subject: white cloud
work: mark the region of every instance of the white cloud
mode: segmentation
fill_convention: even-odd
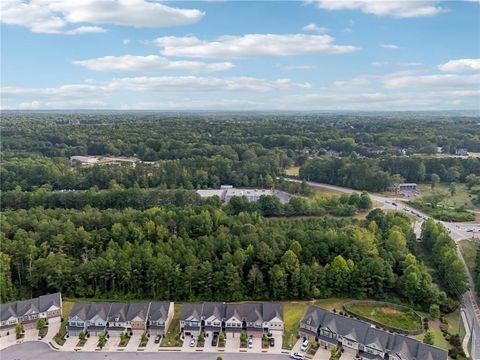
[[[380,45],[382,48],[389,49],[399,49],[399,47],[397,45],[393,44],[382,44]]]
[[[301,65],[303,64],[295,65],[285,65],[277,64],[276,67],[285,70],[306,70],[315,69],[316,67],[316,65],[309,64]]]
[[[329,31],[329,29],[325,27],[321,27],[317,25],[314,23],[310,23],[302,28],[302,31],[311,32],[324,33]]]
[[[233,64],[229,62],[221,62],[209,63],[194,61],[172,61],[166,58],[155,55],[139,56],[127,55],[121,56],[107,56],[93,59],[73,61],[73,64],[85,67],[91,70],[98,71],[109,71],[113,72],[117,71],[126,72],[147,72],[170,71],[207,72],[224,71],[234,68]]]
[[[127,45],[131,42],[130,41],[129,39],[125,39],[122,41],[123,45]]]
[[[407,88],[436,87],[448,88],[457,87],[465,87],[469,85],[480,85],[480,74],[470,75],[443,74],[423,75],[404,75],[395,73],[384,76],[383,82],[383,86],[387,88]]]
[[[436,5],[438,1],[420,0],[411,1],[407,0],[351,0],[334,1],[330,0],[310,0],[306,2],[314,4],[320,8],[330,10],[359,10],[367,14],[371,14],[379,16],[388,16],[400,18],[407,18],[433,16],[447,11],[446,9]]]
[[[55,99],[86,100],[96,100],[100,97],[106,97],[123,92],[143,92],[177,94],[187,92],[199,93],[220,91],[221,92],[228,91],[263,92],[294,89],[308,89],[312,86],[308,83],[295,83],[288,79],[268,80],[250,77],[228,77],[224,78],[212,77],[182,76],[166,76],[150,77],[143,76],[139,77],[132,77],[116,78],[103,82],[91,82],[80,84],[70,84],[57,87],[41,88],[3,87],[1,91],[3,99],[24,99],[36,97],[28,101],[37,101],[47,99],[51,102]]]
[[[439,65],[438,68],[443,71],[453,72],[458,73],[474,71],[480,71],[480,59],[459,59],[457,60],[451,60],[444,64]]]
[[[196,9],[183,9],[171,7],[160,3],[141,0],[33,0],[27,1],[17,0],[1,0],[1,22],[12,25],[28,27],[32,32],[66,34],[78,34],[92,31],[92,27],[86,26],[75,29],[67,29],[69,25],[78,23],[109,24],[139,27],[168,27],[189,24],[198,21],[203,17],[204,13]]]
[[[335,81],[333,84],[334,87],[341,88],[353,88],[364,87],[371,84],[371,81],[368,76],[358,76],[346,81]]]
[[[424,64],[420,62],[401,62],[396,64],[399,66],[404,67],[416,67],[421,66]]]
[[[375,61],[371,63],[372,66],[379,67],[388,65],[390,63],[387,61]]]
[[[290,56],[294,55],[323,53],[338,54],[354,52],[360,49],[358,47],[347,45],[337,45],[333,44],[334,38],[328,35],[284,34],[286,35],[274,34],[248,34],[241,36],[223,36],[214,41],[203,41],[193,36],[181,37],[170,36],[157,38],[152,42],[156,45],[163,48],[161,52],[164,56],[179,56],[209,58],[245,58],[275,56]]]
[[[99,33],[106,32],[107,30],[103,28],[96,26],[82,26],[71,30],[65,31],[64,34],[71,35],[75,35],[87,33]]]

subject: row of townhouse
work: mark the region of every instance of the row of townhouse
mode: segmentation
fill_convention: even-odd
[[[174,307],[173,302],[134,302],[130,303],[75,303],[72,309],[68,322],[67,330],[69,336],[78,336],[81,331],[87,332],[91,335],[97,335],[102,332],[113,336],[117,336],[121,333],[140,333],[147,332],[153,335],[164,335],[173,317]]]
[[[198,335],[202,332],[212,332],[213,334],[221,332],[231,333],[246,331],[250,334],[259,334],[268,333],[283,334],[284,325],[283,320],[283,305],[280,303],[273,303],[269,302],[261,303],[244,303],[238,304],[234,303],[204,302],[205,303],[188,304],[184,304],[181,311],[180,324],[181,332],[185,335]]]
[[[36,323],[39,318],[49,319],[62,316],[62,299],[60,293],[56,293],[38,297],[33,299],[17,301],[3,304],[0,305],[0,336],[3,336],[13,331],[17,323],[21,323],[24,325],[24,329],[32,329],[36,327]]]
[[[425,344],[419,341],[400,334],[396,334],[381,330],[366,322],[360,320],[337,314],[316,306],[311,305],[308,309],[306,314],[300,324],[300,336],[306,339],[315,339],[322,347],[329,348],[335,346],[341,346],[352,349],[357,352],[361,359],[370,360],[447,360],[448,355],[446,350]]]

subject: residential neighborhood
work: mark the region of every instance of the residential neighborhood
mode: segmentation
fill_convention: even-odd
[[[184,336],[197,336],[201,333],[205,333],[214,335],[224,331],[228,335],[233,337],[240,332],[245,331],[250,335],[260,337],[265,334],[270,334],[283,335],[283,306],[279,303],[243,303],[239,304],[227,303],[204,302],[197,304],[183,304],[180,320],[180,328]]]
[[[82,331],[91,335],[97,336],[102,332],[111,336],[120,336],[121,333],[127,334],[150,332],[155,335],[163,335],[167,329],[173,316],[173,303],[165,302],[151,302],[137,303],[134,302],[130,303],[75,303],[72,309],[68,322],[68,336],[78,336]]]
[[[208,352],[235,352],[284,354],[296,358],[330,359],[330,349],[339,349],[342,355],[341,359],[385,360],[447,360],[447,351],[421,342],[413,338],[378,328],[372,324],[349,315],[336,313],[311,304],[300,322],[296,345],[286,350],[282,342],[285,328],[283,304],[276,302],[240,303],[204,302],[179,304],[180,308],[175,328],[183,342],[182,347],[164,346],[163,351]],[[1,327],[0,350],[20,342],[12,340],[16,324],[23,323],[26,332],[36,332],[35,323],[38,318],[57,319],[56,327],[43,341],[48,343],[51,349],[59,351],[159,351],[160,339],[168,333],[175,313],[174,302],[75,302],[66,321],[66,342],[61,346],[54,338],[55,333],[60,330],[60,318],[62,314],[62,299],[60,293],[35,298],[1,305]],[[126,336],[130,337],[130,344],[122,347],[119,340]],[[38,336],[31,335],[20,341],[39,340]],[[99,338],[104,335],[109,340],[103,345],[99,345]],[[145,335],[146,339],[142,349],[140,344]],[[222,336],[222,346],[217,342]]]
[[[447,351],[423,343],[419,341],[397,333],[393,333],[379,329],[368,323],[348,316],[334,313],[317,306],[310,306],[305,316],[300,324],[300,336],[304,339],[316,340],[320,346],[326,349],[338,346],[344,347],[345,352],[349,352],[365,360],[402,360],[406,359],[445,360],[449,357]]]

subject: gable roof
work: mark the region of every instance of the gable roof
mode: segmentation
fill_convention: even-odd
[[[69,318],[70,319],[76,316],[77,316],[80,320],[85,321],[87,320],[87,314],[91,304],[87,303],[74,303]]]
[[[12,317],[17,317],[17,311],[16,307],[17,303],[15,302],[9,302],[11,303],[1,304],[0,307],[0,321],[5,321],[11,318]]]
[[[148,313],[149,311],[149,307],[150,303],[143,302],[141,303],[129,303],[127,312],[126,313],[126,317],[127,321],[131,321],[135,318],[138,317],[143,320],[147,320]]]
[[[127,318],[126,315],[128,307],[128,304],[122,303],[112,303],[110,307],[109,311],[107,315],[107,321],[110,322],[125,322]]]
[[[111,303],[91,303],[88,309],[86,317],[87,317],[87,321],[92,319],[96,316],[100,317],[101,320],[107,321],[108,316],[111,305]]]
[[[207,319],[213,316],[221,321],[224,317],[225,311],[225,305],[224,303],[216,302],[206,302],[204,303],[203,304],[202,313],[202,317],[203,319]]]
[[[38,303],[39,309],[42,313],[43,312],[47,311],[51,306],[55,306],[59,308],[61,307],[61,294],[57,292],[57,293],[46,295],[40,296],[38,299]]]
[[[182,306],[181,316],[180,319],[183,320],[187,320],[200,321],[201,319],[202,314],[203,304],[195,303],[187,303]]]
[[[283,321],[283,304],[279,303],[272,303],[266,302],[268,303],[262,303],[262,310],[263,320],[265,321],[269,321],[275,318],[276,317]]]
[[[38,297],[33,299],[18,301],[17,304],[17,316],[20,317],[27,315],[36,313],[40,313],[38,306]]]

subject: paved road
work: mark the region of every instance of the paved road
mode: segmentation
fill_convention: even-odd
[[[144,353],[138,352],[134,353],[90,352],[60,352],[52,350],[44,342],[26,342],[19,345],[12,346],[4,350],[0,351],[0,359],[5,360],[136,360],[163,360],[215,360],[217,356],[221,356],[225,360],[254,360],[259,358],[267,360],[288,360],[288,355],[271,354],[225,353],[205,353],[197,352],[191,353],[181,352],[158,352]]]
[[[480,316],[479,301],[475,296],[474,292],[469,289],[462,297],[465,310],[472,334],[472,346],[471,357],[475,360],[480,360]],[[429,216],[419,211],[399,202],[401,199],[390,198],[372,194],[370,194],[371,199],[381,204],[378,208],[385,209],[393,209],[410,214],[416,214],[417,220],[414,224],[414,230],[419,238],[421,231],[421,225],[425,219],[429,219]],[[453,240],[457,243],[462,240],[474,237],[480,238],[480,224],[464,223],[457,223],[438,221],[443,224],[448,231]],[[311,182],[306,183],[311,186],[333,190],[349,194],[359,191],[351,189],[327,184]],[[473,289],[473,281],[467,268],[467,272],[470,288]],[[458,255],[466,267],[465,262],[457,245],[457,251]],[[287,178],[283,180],[294,182],[301,182],[301,180]]]

